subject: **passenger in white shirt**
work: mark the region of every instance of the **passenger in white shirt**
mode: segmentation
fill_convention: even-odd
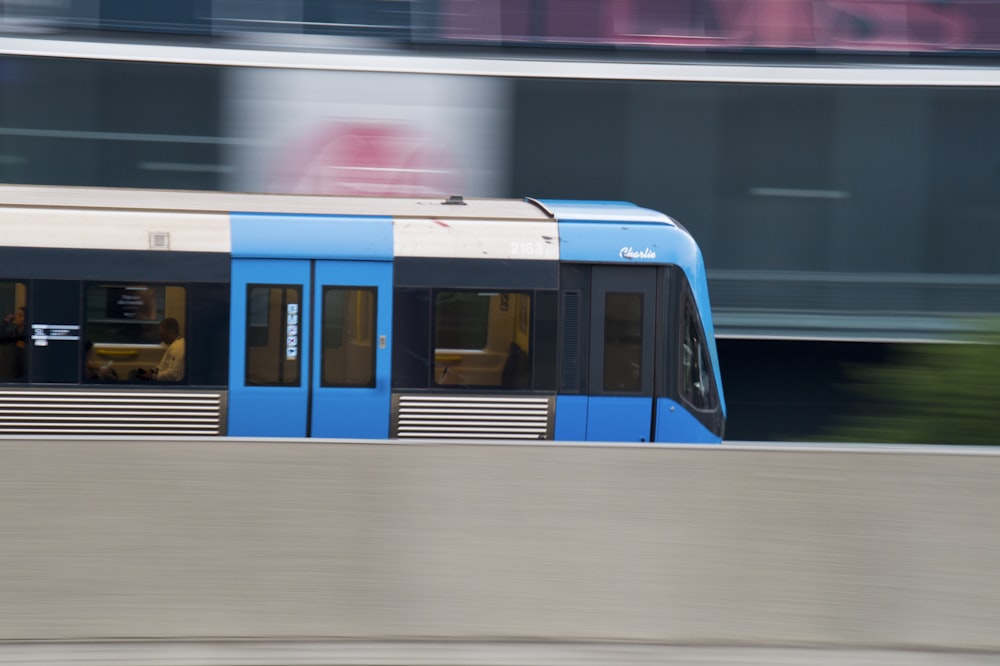
[[[185,340],[180,335],[178,320],[171,318],[167,318],[160,321],[159,330],[161,341],[167,346],[158,365],[152,369],[140,369],[135,376],[141,379],[154,379],[158,381],[180,381],[184,379]]]

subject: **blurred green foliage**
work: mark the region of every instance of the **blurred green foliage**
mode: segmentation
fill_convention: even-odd
[[[977,323],[981,332],[960,343],[898,345],[891,353],[887,364],[876,366],[854,366],[846,369],[848,384],[844,387],[863,408],[856,414],[846,418],[825,439],[830,441],[927,444],[1000,445],[1000,322]]]

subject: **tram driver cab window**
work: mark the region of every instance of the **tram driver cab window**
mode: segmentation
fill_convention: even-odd
[[[510,389],[528,389],[531,385],[531,337],[532,295],[528,293],[493,291],[461,291],[441,290],[434,294],[434,345],[433,384],[439,387],[480,387]]]
[[[685,304],[682,327],[681,368],[680,388],[682,397],[693,407],[699,409],[713,409],[716,405],[717,396],[715,392],[709,353],[704,334],[693,303],[688,299]]]
[[[86,327],[85,332],[86,359],[84,376],[87,381],[123,381],[169,383],[184,382],[187,375],[186,289],[182,286],[114,283],[87,285],[85,296]]]

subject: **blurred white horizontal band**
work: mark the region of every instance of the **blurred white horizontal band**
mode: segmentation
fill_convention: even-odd
[[[39,138],[89,140],[130,141],[142,141],[172,143],[238,145],[261,145],[261,141],[213,136],[181,135],[150,133],[92,131],[82,130],[63,130],[47,128],[43,129],[11,127],[0,127],[0,136],[13,136]]]
[[[761,311],[738,311],[719,309],[714,312],[716,337],[720,339],[794,340],[886,343],[947,343],[960,341],[964,329],[958,325],[962,323],[947,318],[916,314],[908,315],[868,315],[836,312],[808,313]]]
[[[939,273],[885,273],[832,271],[785,271],[763,270],[717,270],[709,270],[709,280],[744,282],[749,281],[764,282],[768,281],[801,283],[806,282],[850,283],[877,284],[918,284],[981,285],[1000,286],[1000,275]]]
[[[166,162],[154,162],[144,161],[137,164],[140,169],[151,171],[180,172],[213,173],[230,173],[234,171],[234,167],[214,164],[182,163]]]
[[[226,23],[248,25],[263,25],[268,26],[272,25],[289,26],[301,29],[305,24],[300,20],[286,20],[216,16],[213,20],[222,25]],[[367,23],[309,21],[308,26],[313,29],[317,27],[336,28],[361,28],[370,30],[380,28],[390,29],[395,26],[385,24]]]
[[[754,187],[749,190],[751,195],[757,196],[799,198],[815,198],[838,199],[845,199],[851,197],[848,192],[841,190],[811,189],[793,188],[763,187]]]
[[[449,170],[443,169],[416,168],[404,167],[374,167],[343,165],[323,167],[328,170],[336,170],[366,172],[412,173],[435,174],[445,174],[450,173]]]
[[[1,37],[0,54],[7,55],[246,67],[417,73],[454,75],[547,78],[797,84],[903,86],[1000,87],[1000,67],[950,66],[875,65],[781,66],[732,63],[685,63],[626,61],[610,62],[593,59],[569,59],[553,49],[544,59],[423,56],[389,52],[339,52],[332,50],[301,51],[205,47],[76,40]]]

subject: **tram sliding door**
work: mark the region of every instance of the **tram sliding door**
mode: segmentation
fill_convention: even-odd
[[[586,439],[601,441],[649,441],[651,436],[654,368],[654,339],[656,315],[656,268],[648,266],[593,266],[590,315],[591,320],[589,390]]]
[[[390,355],[392,270],[390,262],[320,260],[234,259],[232,274],[232,313],[233,341],[230,360],[229,431],[230,436],[373,438],[388,438],[390,403]]]
[[[390,387],[392,292],[392,263],[383,261],[316,261],[315,273],[310,436],[321,437],[383,439],[389,436],[391,392]]]
[[[310,340],[311,264],[310,260],[234,259],[232,264],[231,321],[229,416],[228,434],[232,436],[267,437],[305,437],[308,432],[309,387],[308,382],[308,352]]]

